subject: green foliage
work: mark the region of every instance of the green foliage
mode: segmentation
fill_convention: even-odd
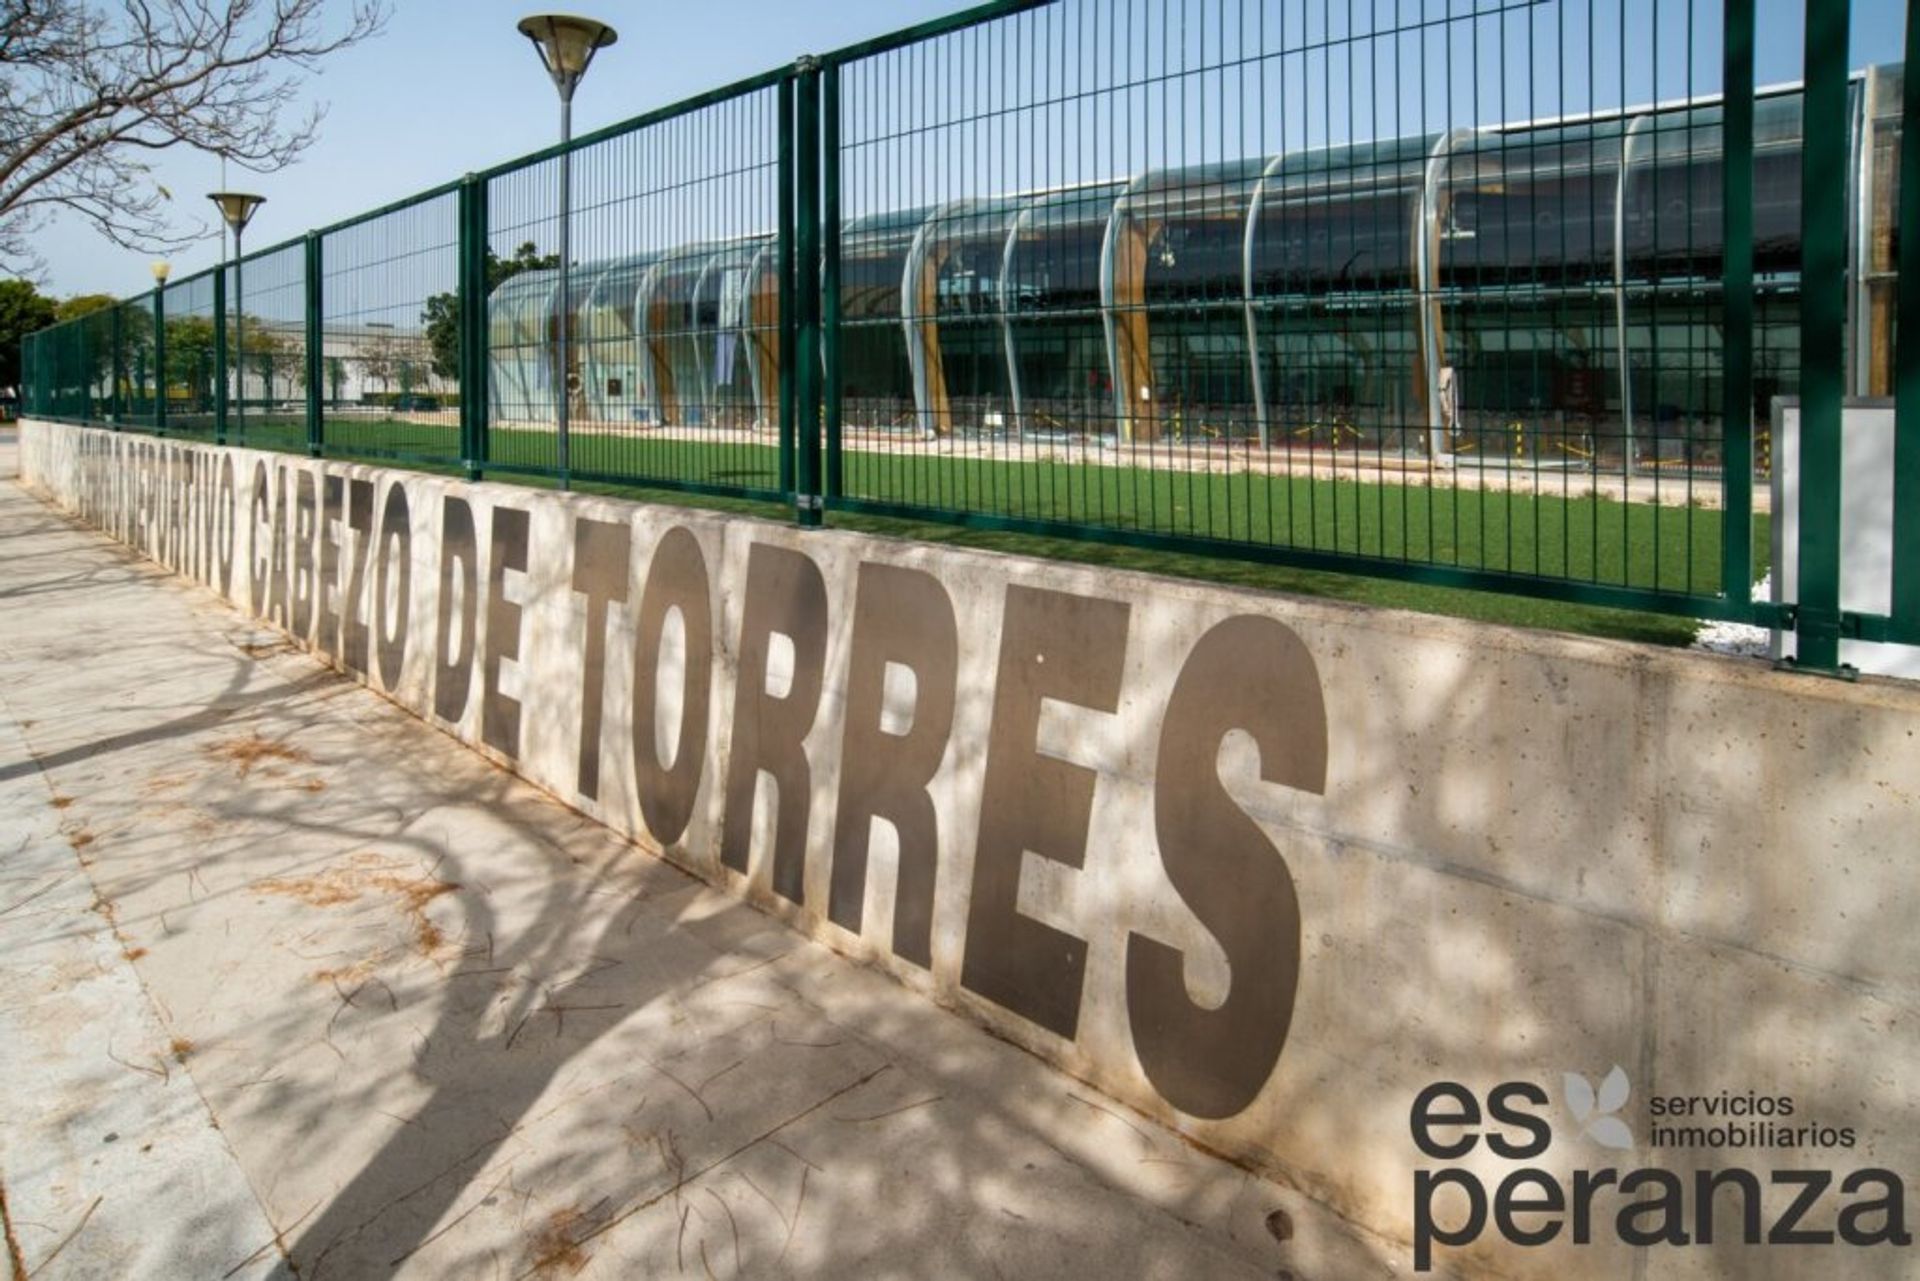
[[[450,382],[459,379],[459,342],[461,319],[461,302],[457,291],[432,295],[427,299],[422,317],[431,354],[433,373]],[[487,292],[489,296],[502,281],[527,271],[557,269],[561,263],[557,253],[541,255],[534,242],[528,241],[518,246],[511,257],[501,259],[490,247],[486,248],[484,266]]]
[[[56,321],[57,305],[53,300],[40,295],[31,283],[23,280],[0,280],[0,387],[18,388],[23,378],[21,340],[25,335],[47,327]]]
[[[211,316],[183,315],[167,318],[165,328],[166,381],[170,398],[183,392],[197,405],[211,405],[213,401],[214,359],[214,326]]]
[[[485,270],[486,288],[489,295],[503,281],[524,272],[536,270],[555,270],[561,265],[558,253],[539,255],[535,242],[527,241],[518,246],[510,258],[502,259],[495,254],[489,246],[485,251]]]
[[[119,300],[110,294],[77,294],[57,303],[55,321],[64,322],[118,306]]]
[[[460,300],[457,293],[449,292],[431,296],[427,299],[423,317],[433,372],[444,379],[453,380],[459,377]]]
[[[241,336],[241,354],[246,363],[251,378],[258,380],[261,389],[270,400],[276,396],[278,380],[284,380],[289,390],[304,385],[304,363],[300,358],[304,348],[304,338],[289,335],[283,326],[247,314],[239,326],[229,327],[230,343],[236,328]]]

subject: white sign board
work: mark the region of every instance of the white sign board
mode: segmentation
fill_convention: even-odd
[[[1890,399],[1849,399],[1843,408],[1841,499],[1841,608],[1846,611],[1884,615],[1891,611],[1894,496],[1894,402]],[[1777,398],[1773,410],[1773,448],[1772,599],[1779,604],[1798,601],[1800,407],[1796,398]],[[1839,660],[1865,673],[1920,679],[1920,647],[1842,640]],[[1774,656],[1787,658],[1796,651],[1792,633],[1774,632]]]

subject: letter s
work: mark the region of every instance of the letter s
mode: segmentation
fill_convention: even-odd
[[[1231,974],[1228,998],[1215,1010],[1195,1005],[1188,996],[1181,951],[1134,932],[1127,944],[1127,1007],[1137,1052],[1148,1079],[1171,1104],[1192,1115],[1220,1119],[1244,1110],[1264,1086],[1284,1045],[1292,1015],[1299,971],[1300,913],[1293,881],[1281,853],[1228,794],[1217,773],[1219,747],[1228,731],[1241,728],[1257,741],[1263,780],[1315,794],[1324,792],[1328,747],[1325,705],[1313,657],[1296,634],[1274,619],[1241,615],[1216,625],[1195,645],[1174,685],[1162,726],[1155,792],[1155,826],[1162,859],[1173,887],[1225,951]]]
[[[1490,1133],[1486,1135],[1489,1148],[1501,1157],[1511,1160],[1529,1160],[1545,1152],[1552,1139],[1552,1130],[1547,1122],[1529,1111],[1514,1107],[1512,1100],[1521,1100],[1536,1107],[1546,1107],[1550,1101],[1546,1092],[1536,1085],[1519,1082],[1508,1082],[1495,1087],[1488,1096],[1488,1113],[1492,1119],[1502,1125],[1525,1129],[1531,1137],[1529,1142],[1516,1143],[1499,1133]]]

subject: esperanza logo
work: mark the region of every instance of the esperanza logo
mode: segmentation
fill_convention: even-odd
[[[1904,1183],[1887,1169],[1780,1168],[1764,1171],[1734,1165],[1683,1172],[1654,1167],[1580,1164],[1565,1175],[1530,1163],[1508,1171],[1491,1189],[1478,1172],[1454,1166],[1481,1147],[1505,1162],[1533,1162],[1554,1144],[1553,1099],[1534,1082],[1504,1081],[1481,1097],[1462,1083],[1441,1080],[1421,1090],[1410,1109],[1411,1138],[1422,1155],[1443,1167],[1414,1170],[1414,1271],[1431,1271],[1435,1246],[1458,1248],[1476,1242],[1490,1229],[1516,1247],[1542,1247],[1562,1239],[1577,1247],[1601,1239],[1637,1246],[1685,1246],[1734,1239],[1749,1245],[1909,1246]],[[1563,1074],[1565,1127],[1582,1154],[1609,1161],[1634,1148],[1632,1128],[1621,1114],[1631,1097],[1631,1083],[1617,1066],[1595,1087],[1583,1074]],[[1850,1198],[1832,1219],[1826,1199],[1837,1183],[1839,1197]]]

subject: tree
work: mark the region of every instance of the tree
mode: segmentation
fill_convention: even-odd
[[[404,358],[405,348],[390,327],[372,329],[359,343],[357,352],[364,380],[378,380],[383,394],[390,392],[391,382]]]
[[[56,306],[56,323],[62,323],[117,306],[119,300],[112,295],[102,294],[79,294],[60,301]]]
[[[444,379],[457,382],[459,373],[460,300],[457,293],[449,292],[430,296],[426,301],[423,319],[433,372]]]
[[[297,355],[301,341],[281,331],[281,323],[246,315],[239,327],[244,345],[241,355],[241,366],[259,383],[259,396],[269,402],[276,398],[275,375],[285,373],[291,384],[300,374],[301,360],[288,358]],[[234,327],[230,324],[230,335]]]
[[[0,387],[19,389],[23,380],[22,357],[22,338],[55,322],[56,302],[41,295],[30,282],[23,280],[0,280]]]
[[[167,317],[165,326],[166,382],[168,397],[175,388],[185,393],[191,405],[202,408],[212,403],[214,371],[214,325],[211,316],[189,315]]]
[[[459,381],[459,345],[461,318],[461,301],[457,291],[432,295],[427,299],[423,319],[434,374],[449,381]],[[527,241],[518,246],[510,258],[501,258],[488,246],[484,252],[484,274],[488,296],[503,281],[526,271],[558,269],[560,262],[558,253],[541,255],[533,241]]]
[[[57,210],[78,213],[114,242],[135,249],[166,250],[201,237],[203,225],[178,233],[166,208],[171,194],[150,180],[149,155],[177,146],[193,148],[263,173],[293,162],[313,142],[322,111],[293,116],[298,79],[321,59],[379,32],[388,16],[387,0],[352,0],[343,22],[326,21],[327,0],[98,0],[10,0],[0,8],[0,263],[17,272],[40,269],[29,238]]]
[[[76,326],[83,338],[66,372],[85,385],[94,387],[103,395],[108,393],[114,367],[114,325],[111,313],[118,305],[118,299],[106,294],[79,294],[60,301],[56,306],[55,324],[67,325],[71,322],[86,322]]]

